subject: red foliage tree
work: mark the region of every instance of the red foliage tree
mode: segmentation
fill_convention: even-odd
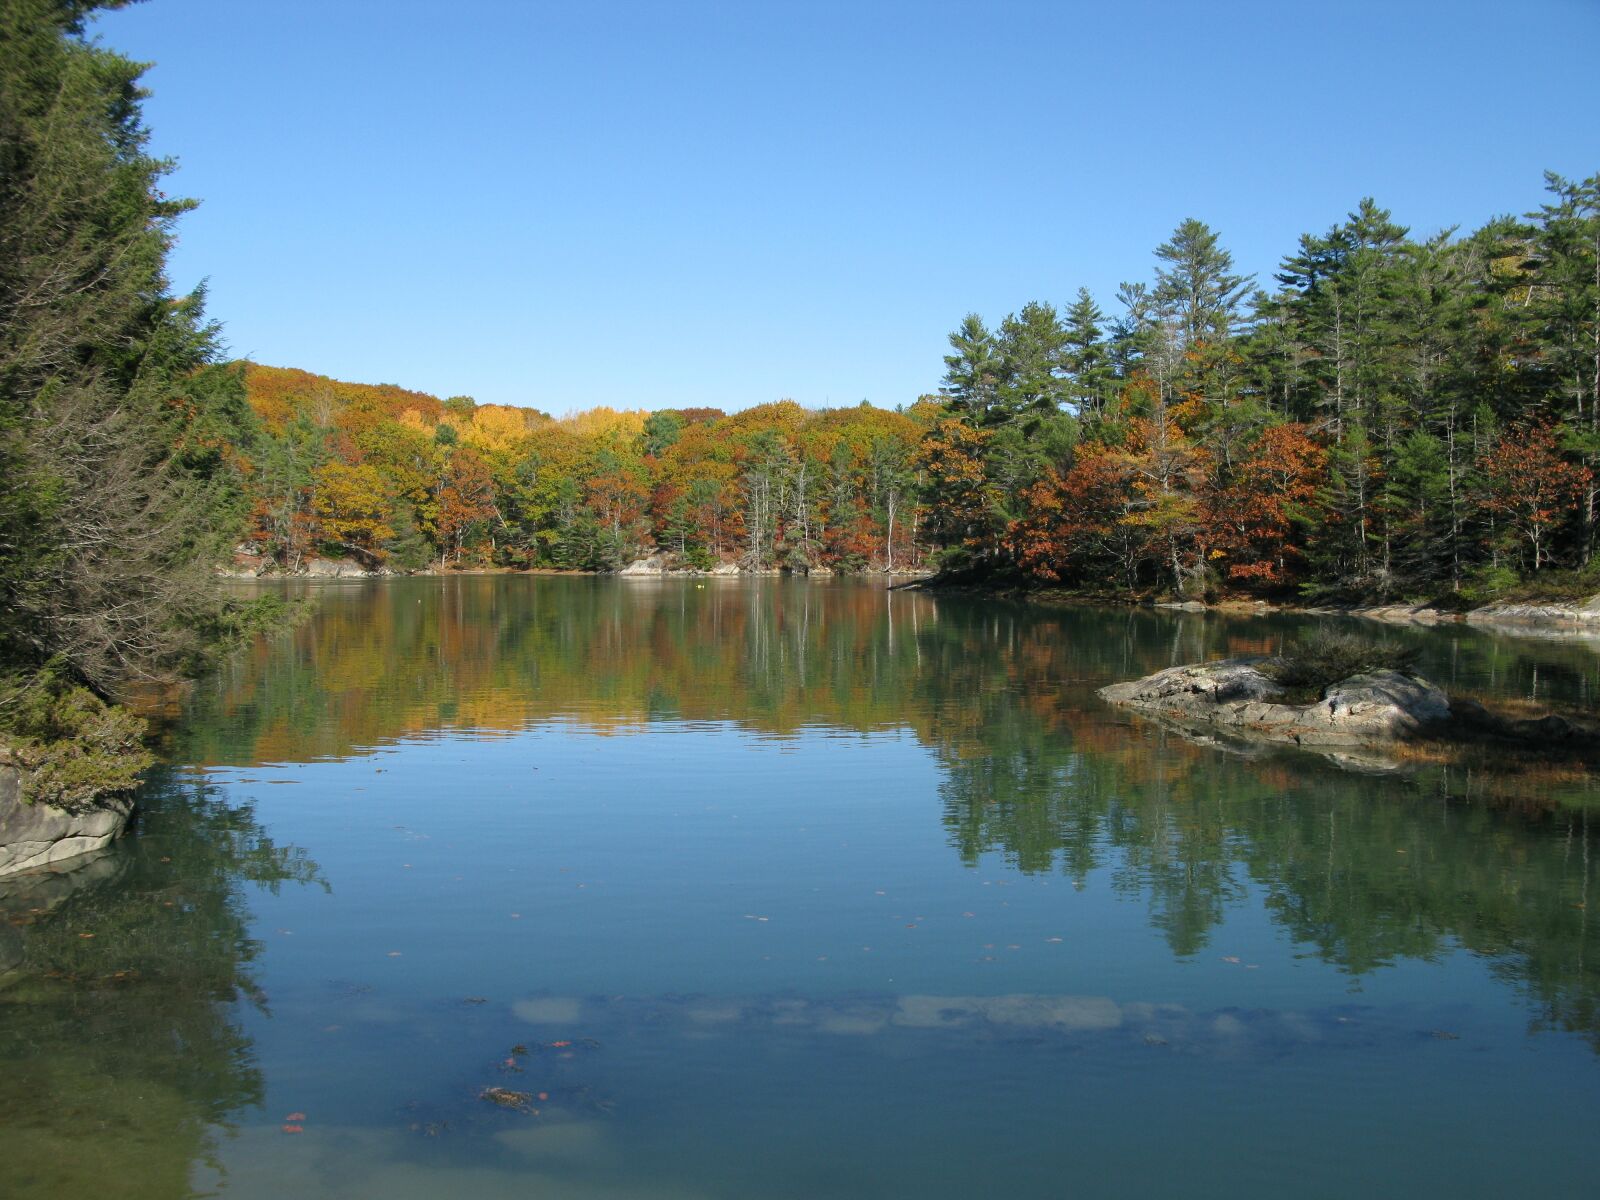
[[[1484,508],[1504,522],[1504,528],[1518,541],[1527,543],[1535,572],[1551,560],[1550,541],[1561,525],[1574,516],[1582,489],[1594,479],[1591,469],[1565,461],[1557,450],[1555,432],[1547,426],[1537,426],[1505,432],[1479,463],[1485,482]]]
[[[1327,453],[1311,439],[1309,428],[1301,424],[1282,424],[1263,430],[1224,484],[1209,491],[1204,508],[1213,560],[1226,560],[1226,572],[1230,579],[1254,581],[1271,587],[1289,582],[1294,562],[1303,557],[1301,548],[1294,544],[1295,522],[1309,519],[1315,511],[1317,492],[1324,476]]]

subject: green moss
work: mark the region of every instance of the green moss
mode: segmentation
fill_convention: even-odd
[[[0,733],[14,763],[21,769],[21,792],[24,802],[50,804],[73,812],[91,808],[103,797],[131,791],[154,759],[144,746],[145,721],[123,708],[108,704],[86,688],[61,684],[46,675],[11,693],[13,702],[6,706]]]

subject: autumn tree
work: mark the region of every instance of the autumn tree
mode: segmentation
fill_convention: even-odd
[[[1554,431],[1548,425],[1508,431],[1481,461],[1485,490],[1485,507],[1499,518],[1505,533],[1527,549],[1524,560],[1535,573],[1552,560],[1551,540],[1574,516],[1577,499],[1592,478],[1589,468],[1565,461],[1559,454]]]
[[[482,457],[470,448],[456,446],[445,456],[436,494],[437,512],[437,540],[442,561],[459,564],[467,551],[489,535],[490,522],[498,516],[492,477]]]
[[[1208,533],[1209,560],[1223,569],[1227,578],[1275,588],[1290,583],[1304,555],[1296,533],[1317,520],[1317,496],[1327,454],[1312,438],[1306,425],[1289,423],[1265,428],[1238,462],[1228,480],[1206,495],[1204,518]]]
[[[957,417],[942,419],[926,434],[918,448],[915,464],[923,479],[923,490],[928,504],[930,532],[938,544],[960,549],[965,560],[992,558],[997,549],[995,539],[998,528],[991,487],[985,473],[983,454],[989,435]]]
[[[384,521],[388,507],[383,478],[374,466],[367,464],[353,465],[336,459],[323,464],[314,474],[316,533],[320,540],[339,550],[350,552],[364,563],[376,565],[385,558],[384,543],[394,535],[394,529]]]

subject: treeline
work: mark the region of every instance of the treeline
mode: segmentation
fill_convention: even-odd
[[[854,571],[928,567],[1128,593],[1214,594],[1227,591],[1330,597],[1489,597],[1534,576],[1549,586],[1590,588],[1600,505],[1600,175],[1580,183],[1548,176],[1546,203],[1524,218],[1498,217],[1472,234],[1414,238],[1369,199],[1325,235],[1305,235],[1265,288],[1238,274],[1215,231],[1189,219],[1156,252],[1153,279],[1121,286],[1112,316],[1084,289],[1066,309],[1031,302],[992,329],[973,314],[953,333],[940,393],[895,411],[863,406],[815,412],[785,400],[729,415],[715,409],[620,412],[603,408],[566,418],[251,365],[246,378],[261,428],[240,461],[253,495],[248,538],[285,570],[325,552],[407,569],[439,564],[612,570],[653,552],[682,567]]]
[[[1469,235],[1415,238],[1369,199],[1323,235],[1305,235],[1265,288],[1235,273],[1231,256],[1208,226],[1189,219],[1157,251],[1153,280],[1121,285],[1113,318],[1084,290],[1064,312],[1033,302],[992,330],[973,315],[952,335],[943,390],[952,411],[922,450],[930,530],[954,560],[1080,586],[1195,593],[1236,589],[1346,597],[1485,596],[1558,566],[1581,572],[1566,583],[1593,591],[1600,447],[1600,175],[1579,183],[1549,175],[1546,202],[1524,218],[1498,217]]]
[[[599,408],[558,420],[533,410],[438,398],[394,387],[345,384],[298,371],[250,365],[244,370],[260,430],[241,455],[252,496],[247,535],[255,550],[291,571],[315,554],[331,552],[401,569],[494,565],[607,571],[657,551],[675,566],[706,570],[725,564],[745,570],[897,570],[922,564],[929,547],[919,481],[918,450],[943,409],[933,400],[896,413],[867,405],[818,412],[784,400],[729,415],[711,408],[642,412]]]

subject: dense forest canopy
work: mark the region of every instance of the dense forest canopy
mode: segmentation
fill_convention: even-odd
[[[940,392],[893,411],[867,406],[812,412],[785,400],[730,415],[710,409],[621,412],[600,408],[567,418],[251,366],[246,377],[261,427],[248,467],[254,507],[247,534],[262,554],[291,570],[319,551],[412,569],[429,563],[611,569],[655,551],[681,567],[879,571],[932,566],[1130,594],[1244,592],[1344,597],[1490,596],[1553,567],[1579,571],[1560,586],[1588,586],[1600,511],[1600,175],[1578,183],[1549,175],[1545,202],[1523,218],[1497,217],[1472,234],[1415,237],[1369,198],[1325,234],[1303,236],[1266,286],[1239,273],[1216,231],[1189,218],[1156,250],[1149,280],[1122,285],[1110,313],[1084,288],[1063,308],[1033,300],[992,327],[971,313],[951,335]]]

